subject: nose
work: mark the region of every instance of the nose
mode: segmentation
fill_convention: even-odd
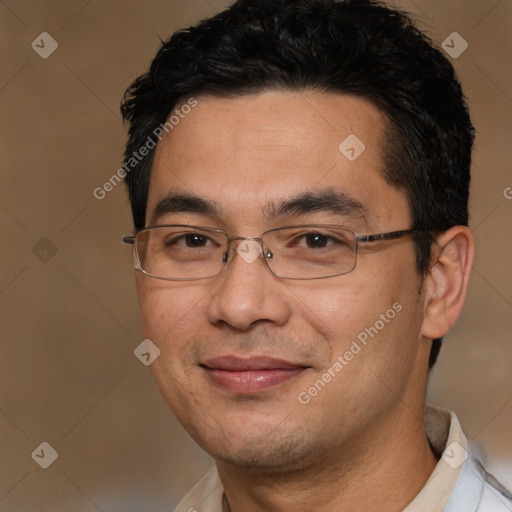
[[[285,288],[281,280],[273,275],[264,260],[263,250],[265,250],[257,239],[246,238],[241,240],[236,240],[227,256],[226,267],[218,278],[219,282],[215,285],[210,297],[208,308],[209,321],[214,324],[227,324],[238,330],[246,330],[259,322],[269,322],[279,325],[285,324],[290,315],[290,305],[284,292]]]

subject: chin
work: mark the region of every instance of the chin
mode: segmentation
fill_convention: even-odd
[[[221,461],[227,464],[262,474],[273,474],[294,473],[314,464],[316,460],[321,459],[320,453],[323,442],[321,433],[317,436],[317,441],[312,440],[305,436],[304,428],[297,425],[292,426],[288,423],[288,430],[282,430],[282,419],[276,423],[264,425],[248,422],[252,428],[248,429],[240,425],[220,430],[218,424],[216,430],[209,430],[209,435],[205,436],[200,435],[196,432],[193,436],[196,442],[217,461]]]

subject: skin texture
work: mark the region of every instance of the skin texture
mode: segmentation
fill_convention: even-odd
[[[144,335],[159,347],[162,355],[150,366],[162,394],[179,421],[199,445],[215,458],[232,512],[317,510],[330,511],[401,511],[422,488],[437,462],[426,439],[423,422],[430,339],[444,335],[455,322],[464,300],[474,247],[469,229],[458,226],[441,235],[435,248],[432,272],[424,278],[416,273],[413,242],[408,238],[361,246],[355,271],[345,275],[312,281],[279,279],[273,275],[260,257],[250,264],[235,254],[219,277],[178,283],[136,274]],[[171,212],[159,218],[157,224],[181,223],[214,227],[234,235],[258,237],[272,227],[309,223],[328,223],[346,226],[361,234],[378,233],[411,228],[411,217],[405,194],[387,184],[383,178],[381,141],[387,127],[386,118],[368,102],[354,97],[310,91],[299,93],[273,91],[234,98],[197,97],[198,104],[157,146],[150,185],[146,224],[150,225],[153,208],[170,193],[194,194],[219,205],[217,215]],[[254,394],[236,394],[214,385],[201,364],[214,356],[271,356],[308,367],[291,380]],[[277,203],[297,194],[327,189],[345,192],[365,206],[364,216],[318,212],[269,220],[262,214],[269,200]],[[353,340],[397,303],[402,308],[307,405],[298,400],[350,347]],[[351,132],[364,142],[366,150],[351,163],[337,148]]]

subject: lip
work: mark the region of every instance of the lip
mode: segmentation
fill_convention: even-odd
[[[241,358],[234,356],[220,356],[208,360],[201,365],[214,384],[228,391],[243,394],[251,394],[263,391],[292,379],[308,368],[308,366],[279,359],[264,357]]]

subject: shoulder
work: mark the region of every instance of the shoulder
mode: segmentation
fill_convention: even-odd
[[[475,460],[475,466],[483,483],[483,488],[481,502],[477,512],[512,512],[512,493],[501,484],[493,475],[486,471],[486,470],[479,460]]]
[[[512,494],[494,476],[487,472],[481,462],[471,454],[466,461],[452,494],[443,512],[458,512],[462,510],[470,512],[512,512]]]

